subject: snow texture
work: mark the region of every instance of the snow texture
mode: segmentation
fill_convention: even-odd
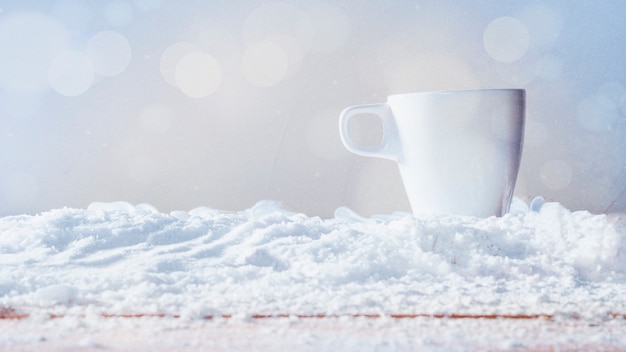
[[[592,318],[626,311],[626,229],[616,216],[594,215],[585,211],[572,212],[557,203],[544,203],[539,198],[528,205],[516,199],[511,212],[503,217],[480,218],[451,216],[418,217],[401,213],[363,218],[346,208],[338,208],[334,218],[324,219],[287,211],[274,202],[264,200],[250,209],[233,213],[203,208],[164,214],[147,204],[133,205],[123,202],[91,204],[87,209],[56,209],[35,216],[25,215],[0,218],[0,305],[23,310],[35,309],[56,314],[167,314],[190,319],[226,315],[246,317],[255,314],[317,314],[336,315],[369,314],[530,314],[573,315]]]

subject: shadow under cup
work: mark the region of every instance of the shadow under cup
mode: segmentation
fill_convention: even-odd
[[[509,209],[520,164],[523,140],[525,111],[525,91],[521,89],[493,89],[483,90],[413,93],[388,96],[388,103],[353,106],[345,109],[340,116],[340,133],[342,141],[348,150],[359,155],[384,158],[396,161],[414,214],[448,214],[484,217],[505,215]],[[373,147],[364,147],[353,143],[350,137],[350,120],[358,114],[375,114],[382,120],[383,136],[380,144]]]

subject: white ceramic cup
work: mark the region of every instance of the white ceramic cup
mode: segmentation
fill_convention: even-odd
[[[523,142],[525,111],[525,91],[521,89],[492,89],[482,90],[429,92],[393,95],[388,97],[387,103],[347,107],[341,114],[339,126],[342,141],[348,150],[359,155],[384,158],[396,161],[414,214],[449,214],[481,217],[500,216],[508,212],[519,168]],[[379,145],[371,147],[358,146],[350,138],[350,121],[360,114],[376,114],[382,120],[383,135]]]

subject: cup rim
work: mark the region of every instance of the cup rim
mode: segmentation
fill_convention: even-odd
[[[395,98],[400,98],[405,96],[418,95],[437,95],[458,94],[462,93],[467,94],[472,94],[492,92],[501,92],[518,93],[525,94],[525,89],[521,88],[490,88],[486,89],[479,89],[457,90],[442,90],[432,91],[414,92],[394,94],[388,96],[388,99]]]

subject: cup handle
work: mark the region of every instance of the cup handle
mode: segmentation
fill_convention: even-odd
[[[340,116],[339,125],[341,139],[345,147],[350,151],[358,155],[383,158],[392,160],[396,162],[400,160],[400,144],[397,129],[393,115],[389,106],[384,104],[375,104],[351,106],[343,110]],[[380,144],[372,147],[364,147],[353,143],[349,133],[350,121],[354,115],[366,113],[377,115],[382,120],[383,135]]]

